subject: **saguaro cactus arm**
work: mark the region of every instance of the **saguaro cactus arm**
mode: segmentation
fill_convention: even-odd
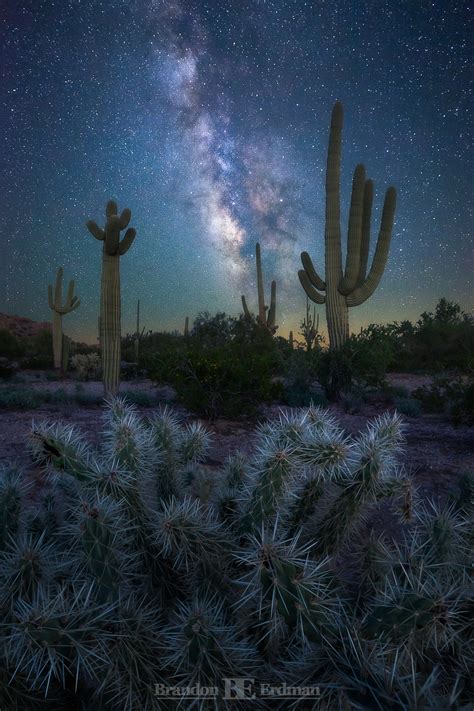
[[[299,270],[298,274],[300,282],[309,298],[316,303],[321,304],[325,304],[325,296],[317,291],[312,285],[306,271],[304,270]]]
[[[263,278],[261,262],[261,254],[260,245],[258,242],[256,245],[256,259],[257,281],[258,303],[258,318],[261,325],[265,325],[266,319],[265,314],[266,308],[265,306],[264,295]]]
[[[362,233],[363,212],[365,183],[365,169],[363,165],[359,164],[354,171],[351,200],[349,219],[346,263],[345,274],[339,285],[338,289],[341,294],[347,295],[355,288],[359,274],[360,256]]]
[[[246,303],[246,299],[244,295],[241,296],[241,297],[244,314],[247,319],[251,319],[251,315],[247,305]]]
[[[53,299],[53,289],[51,285],[48,286],[48,298],[49,308],[59,314],[64,315],[76,309],[80,304],[80,299],[74,295],[75,282],[70,279],[66,299],[64,305],[62,302],[62,287],[63,269],[59,268],[57,272],[55,288]]]
[[[326,286],[325,282],[320,278],[315,269],[311,258],[308,252],[301,252],[301,260],[305,271],[311,284],[319,290],[324,291]]]
[[[371,268],[369,274],[361,286],[352,291],[346,298],[346,302],[349,307],[360,305],[371,296],[377,287],[383,274],[386,265],[391,239],[396,203],[396,191],[394,187],[390,187],[386,193],[383,210],[380,230],[376,248]]]
[[[129,228],[120,242],[120,231],[126,228],[130,221],[131,217],[131,211],[127,207],[123,210],[120,216],[117,213],[117,204],[111,200],[107,203],[106,210],[106,215],[107,219],[105,229],[99,228],[95,221],[91,220],[87,221],[86,226],[90,233],[97,239],[104,242],[104,248],[106,253],[111,256],[122,255],[126,253],[132,244],[136,235],[135,228]]]
[[[363,213],[359,265],[359,272],[356,285],[357,287],[361,286],[365,279],[366,275],[370,242],[371,216],[373,200],[374,186],[373,181],[369,179],[365,181],[364,194]]]
[[[267,319],[267,326],[270,330],[274,328],[275,324],[276,316],[276,282],[274,279],[271,283],[271,297],[270,306]]]

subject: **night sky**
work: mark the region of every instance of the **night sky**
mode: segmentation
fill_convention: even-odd
[[[285,1],[66,0],[25,2],[10,0],[2,3],[2,67],[0,129],[2,133],[0,311],[48,321],[47,286],[59,265],[65,268],[65,279],[75,278],[82,305],[64,320],[64,331],[75,338],[92,341],[96,338],[102,246],[84,228],[87,218],[103,224],[105,201],[114,197],[121,208],[130,206],[138,238],[121,261],[123,332],[133,330],[136,299],[141,299],[143,326],[157,330],[183,330],[184,318],[205,310],[239,314],[241,293],[256,310],[254,248],[260,239],[267,295],[272,277],[277,280],[277,322],[281,336],[298,329],[306,301],[297,276],[300,252],[308,249],[320,273],[324,271],[324,180],[330,113],[336,99],[344,104],[342,206],[344,246],[353,168],[361,161],[375,182],[374,240],[378,231],[383,196],[389,184],[398,187],[396,220],[387,269],[376,292],[363,306],[349,310],[352,331],[371,322],[414,319],[442,296],[458,301],[466,311],[472,310],[472,155],[470,139],[470,87],[472,50],[467,3],[456,0],[355,0]]]

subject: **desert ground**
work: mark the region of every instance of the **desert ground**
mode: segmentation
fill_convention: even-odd
[[[441,416],[424,414],[416,417],[403,416],[406,427],[406,446],[400,462],[412,478],[422,497],[444,498],[456,484],[459,476],[472,470],[474,463],[474,428],[464,425],[454,426]],[[91,442],[99,442],[102,422],[102,408],[100,404],[79,404],[68,401],[63,403],[45,404],[31,411],[9,410],[0,410],[0,463],[17,462],[40,484],[42,475],[30,460],[24,444],[33,420],[50,419],[77,426]],[[201,419],[213,434],[213,445],[205,465],[211,470],[219,467],[226,459],[229,454],[238,449],[251,451],[256,423],[246,420],[222,420],[207,421]],[[137,406],[140,413],[146,417],[161,404],[169,404],[186,420],[191,421],[197,419],[193,414],[174,402],[175,392],[169,387],[158,387],[148,380],[122,382],[121,392],[140,392],[156,403],[153,407]],[[348,433],[356,433],[365,428],[367,420],[376,416],[385,410],[394,411],[393,407],[374,400],[365,403],[358,414],[347,414],[339,404],[327,405]],[[77,386],[76,382],[67,379],[61,382],[44,380],[38,373],[25,373],[25,386],[34,391],[56,391],[61,387],[65,393],[73,394]],[[404,387],[411,391],[430,382],[429,376],[394,373],[387,376],[390,384]],[[101,382],[81,382],[81,392],[86,396],[100,398],[104,389]],[[260,420],[275,417],[280,409],[289,409],[276,404],[263,408]]]

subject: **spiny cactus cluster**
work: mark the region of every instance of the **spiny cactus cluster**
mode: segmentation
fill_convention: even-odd
[[[403,426],[397,414],[378,417],[357,437],[347,436],[330,413],[315,407],[292,411],[260,426],[251,458],[237,451],[217,473],[206,465],[212,435],[199,423],[184,423],[166,407],[145,420],[121,398],[112,398],[105,409],[102,443],[94,447],[72,426],[45,421],[33,423],[28,445],[35,462],[44,467],[47,484],[36,495],[16,469],[4,470],[0,482],[0,572],[1,648],[0,709],[63,708],[141,710],[188,708],[249,708],[249,700],[226,701],[221,694],[225,677],[249,677],[271,686],[319,687],[318,709],[378,708],[408,709],[461,708],[472,696],[473,641],[469,633],[473,615],[471,542],[467,505],[420,504],[396,459],[403,446]],[[218,687],[220,696],[211,700],[159,699],[154,685]],[[379,505],[398,516],[404,533],[396,538],[368,532],[370,517]],[[257,708],[288,708],[291,701],[256,699]]]

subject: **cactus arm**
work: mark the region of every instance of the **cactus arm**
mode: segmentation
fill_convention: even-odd
[[[261,325],[265,325],[266,321],[265,314],[264,291],[263,284],[263,278],[261,262],[261,254],[260,245],[258,242],[256,245],[256,259],[257,281],[258,303],[258,319]]]
[[[126,232],[121,242],[120,242],[118,251],[119,255],[123,255],[128,251],[132,244],[136,236],[136,232],[134,228],[129,228]]]
[[[120,219],[120,229],[122,230],[126,228],[130,222],[131,216],[131,211],[129,208],[125,208],[122,212],[119,219]]]
[[[365,184],[365,167],[360,163],[355,169],[353,179],[348,231],[348,241],[345,273],[338,287],[339,293],[347,295],[355,288],[359,273],[362,230]]]
[[[71,306],[74,298],[74,292],[75,284],[74,280],[70,280],[66,299],[66,306]]]
[[[324,291],[326,286],[325,283],[319,276],[314,268],[313,263],[310,256],[307,252],[301,252],[301,260],[304,268],[311,284],[319,290]]]
[[[52,286],[50,285],[48,285],[48,300],[49,306],[51,310],[54,310],[53,291]]]
[[[88,230],[97,240],[102,241],[105,239],[105,233],[103,229],[99,228],[95,221],[91,220],[86,222],[86,226]]]
[[[346,302],[349,307],[360,305],[372,295],[379,283],[385,268],[389,250],[394,219],[396,200],[396,188],[390,187],[387,191],[385,198],[380,230],[375,253],[369,274],[363,284],[346,297]]]
[[[373,181],[369,179],[365,182],[364,195],[363,214],[361,236],[359,267],[359,272],[356,284],[356,288],[360,286],[365,282],[367,267],[370,242],[371,218],[372,206],[373,202],[374,186]]]
[[[274,279],[271,283],[271,298],[270,307],[267,319],[267,327],[270,329],[274,328],[275,324],[276,314],[276,282]]]
[[[241,296],[241,297],[244,314],[247,319],[251,319],[251,315],[247,305],[246,303],[246,299],[244,295]]]
[[[325,304],[325,296],[319,293],[311,284],[305,270],[299,270],[298,274],[300,282],[309,298],[316,303],[321,304]]]

